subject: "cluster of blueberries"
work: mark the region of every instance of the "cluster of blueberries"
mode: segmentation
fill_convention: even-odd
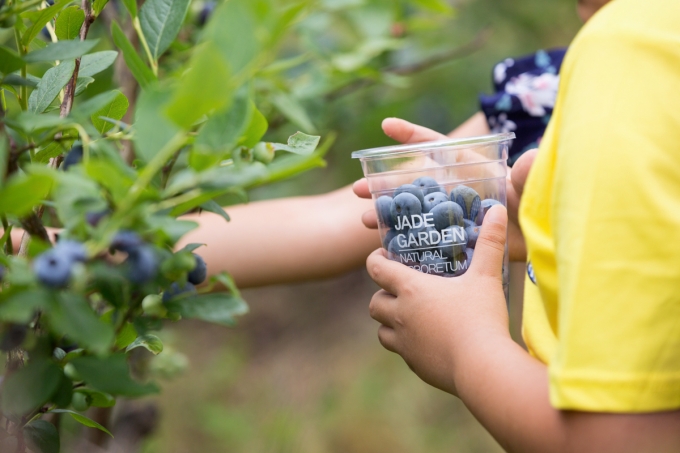
[[[70,282],[75,264],[85,262],[88,258],[87,251],[83,243],[71,240],[59,240],[53,248],[37,256],[33,263],[33,269],[38,280],[42,284],[51,288],[62,288],[67,286]],[[113,239],[110,245],[111,249],[127,253],[128,256],[125,263],[128,280],[133,284],[140,285],[153,281],[157,276],[160,264],[159,259],[152,246],[145,243],[137,233],[130,231],[121,231]],[[167,301],[182,294],[195,292],[195,286],[205,281],[207,274],[207,267],[205,261],[198,254],[193,254],[196,262],[195,267],[188,273],[187,282],[183,285],[174,282],[163,294],[163,301]]]
[[[449,193],[432,177],[420,177],[411,184],[402,185],[395,190],[392,196],[382,195],[376,201],[376,209],[381,226],[388,230],[383,239],[383,247],[388,250],[388,258],[400,262],[424,273],[451,276],[462,275],[469,268],[485,214],[491,206],[502,203],[494,199],[482,199],[474,189],[464,185],[458,185]]]

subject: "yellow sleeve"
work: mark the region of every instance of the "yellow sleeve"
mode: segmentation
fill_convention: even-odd
[[[564,74],[554,146],[555,158],[551,223],[555,249],[558,299],[557,348],[549,366],[551,400],[555,408],[613,412],[645,412],[680,408],[680,26],[680,3],[676,0],[616,0],[575,42]]]

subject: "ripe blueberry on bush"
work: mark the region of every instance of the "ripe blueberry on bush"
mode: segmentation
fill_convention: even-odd
[[[448,201],[448,198],[446,194],[442,192],[433,192],[424,196],[423,210],[424,214],[429,212],[436,206],[441,203]]]
[[[128,277],[131,282],[135,284],[143,284],[151,281],[156,277],[158,270],[158,259],[153,249],[148,246],[142,246],[129,250],[126,262],[129,266],[128,270],[129,274]]]
[[[394,197],[392,201],[390,210],[392,218],[398,223],[399,219],[410,218],[414,215],[420,215],[422,212],[422,206],[420,200],[415,196],[413,194],[404,192]]]
[[[463,227],[463,218],[464,216],[462,208],[457,204],[450,201],[446,201],[435,206],[430,212],[433,216],[434,225],[437,230],[441,231],[444,229],[453,225]]]
[[[81,162],[83,158],[83,147],[80,145],[74,145],[65,157],[61,167],[63,171],[67,171],[70,166],[75,165]]]
[[[441,187],[435,179],[430,177],[425,176],[417,179],[413,181],[413,185],[420,188],[423,194],[426,195],[434,193],[445,193],[445,190]]]
[[[2,339],[0,342],[0,350],[7,352],[17,348],[23,343],[26,337],[27,331],[27,327],[23,325],[13,324],[8,324],[2,333]]]
[[[375,203],[377,216],[380,223],[385,226],[390,227],[390,228],[394,226],[394,222],[390,211],[393,198],[385,195],[378,198]]]
[[[85,214],[85,219],[88,224],[94,227],[96,227],[103,218],[107,216],[110,212],[111,211],[107,209],[102,211],[96,212],[89,212]]]
[[[133,251],[142,246],[143,242],[140,236],[136,233],[132,231],[120,231],[113,239],[111,244],[111,248],[121,251],[129,253]]]
[[[495,205],[502,205],[502,203],[494,199],[486,199],[481,202],[480,207],[479,213],[476,221],[478,225],[481,225],[486,214],[491,207]]]
[[[56,243],[54,248],[56,252],[62,254],[67,257],[72,261],[83,262],[87,260],[87,251],[85,247],[82,243],[76,241],[70,240],[61,240]]]
[[[199,14],[198,22],[201,26],[205,25],[214,10],[216,5],[214,1],[209,1],[204,4],[202,9]]]
[[[188,275],[188,281],[195,285],[201,284],[207,277],[207,266],[205,262],[202,257],[196,254],[193,254],[196,260],[196,265],[192,271]]]
[[[464,212],[465,219],[471,220],[476,219],[480,209],[481,201],[480,197],[477,192],[473,189],[464,185],[460,185],[453,189],[450,195],[451,201],[453,201],[460,205]]]
[[[56,247],[43,253],[36,258],[33,263],[33,268],[37,278],[43,285],[55,288],[60,288],[66,286],[69,282],[71,275],[74,262],[72,258],[66,253],[60,252]]]
[[[398,196],[403,193],[408,193],[413,195],[417,197],[422,207],[424,199],[423,191],[418,187],[412,184],[404,184],[396,189],[394,193],[394,199]]]
[[[196,291],[195,287],[192,283],[188,282],[183,285],[183,286],[176,282],[171,284],[169,288],[163,293],[162,300],[165,303],[173,299],[182,295],[194,294]]]
[[[468,241],[467,243],[469,248],[474,249],[476,245],[477,240],[481,231],[481,226],[475,226],[472,226],[465,228],[466,233],[468,237]]]

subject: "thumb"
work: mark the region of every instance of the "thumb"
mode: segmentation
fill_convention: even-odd
[[[470,268],[473,273],[491,277],[501,277],[507,234],[507,211],[505,207],[497,205],[491,208],[485,215],[481,231],[476,243],[474,254]]]

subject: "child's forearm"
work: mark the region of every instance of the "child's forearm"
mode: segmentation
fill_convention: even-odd
[[[200,227],[185,236],[178,247],[188,243],[204,243],[209,246],[196,250],[206,261],[210,273],[230,272],[240,287],[248,287],[324,278],[340,274],[363,265],[369,253],[380,246],[379,236],[376,231],[367,230],[361,222],[361,214],[372,208],[372,201],[359,199],[347,187],[324,195],[264,201],[226,208],[232,220],[228,223],[214,214],[206,213],[184,217],[199,222]]]
[[[470,410],[508,452],[529,453],[572,453],[636,453],[643,452],[668,453],[680,451],[680,412],[641,414],[611,414],[556,410],[550,405],[547,367],[530,356],[506,335],[475,337],[475,332],[470,332],[471,336],[456,355],[455,383],[458,394]]]

